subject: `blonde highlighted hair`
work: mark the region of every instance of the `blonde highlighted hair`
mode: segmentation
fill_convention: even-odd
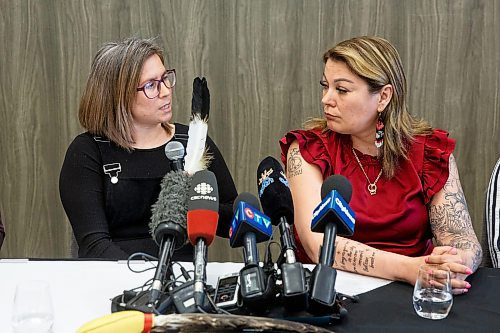
[[[426,135],[432,133],[433,129],[426,121],[416,118],[409,113],[406,102],[407,88],[407,83],[400,57],[397,51],[391,43],[381,37],[362,36],[343,41],[324,53],[323,60],[325,64],[329,60],[343,62],[355,74],[361,78],[368,84],[368,88],[371,93],[377,93],[387,84],[392,85],[393,89],[392,99],[380,115],[381,119],[385,126],[384,143],[378,157],[382,165],[383,174],[387,178],[392,178],[398,166],[398,160],[402,158],[407,159],[408,147],[413,142],[416,135]],[[328,132],[326,119],[312,118],[303,123],[306,129],[320,129]]]
[[[142,69],[144,63],[151,55],[158,55],[164,64],[164,57],[162,48],[156,42],[156,38],[146,39],[132,37],[119,42],[108,42],[101,47],[93,59],[90,73],[80,103],[78,116],[81,125],[93,135],[104,136],[125,149],[131,149],[134,143],[131,108],[136,97]],[[169,135],[172,130],[167,122],[163,126]]]

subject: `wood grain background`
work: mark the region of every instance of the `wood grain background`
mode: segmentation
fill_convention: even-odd
[[[0,154],[1,166],[0,207],[4,213],[7,236],[0,257],[64,258],[70,256],[71,230],[59,199],[58,176],[65,152],[72,139],[82,131],[77,120],[77,108],[92,58],[102,43],[133,35],[145,37],[159,36],[166,50],[168,65],[177,69],[178,81],[175,92],[174,120],[186,123],[189,115],[192,79],[201,74],[208,78],[212,101],[209,133],[222,151],[240,191],[256,192],[256,170],[259,162],[267,155],[279,156],[278,139],[288,130],[299,127],[307,117],[320,115],[320,87],[318,83],[322,73],[321,53],[341,40],[360,35],[379,35],[393,42],[402,56],[410,87],[409,105],[413,113],[430,121],[434,126],[446,129],[457,139],[456,157],[476,232],[481,234],[485,187],[495,161],[500,154],[500,3],[495,0],[432,0],[412,1],[390,0],[324,0],[251,0],[142,0],[77,1],[73,0],[0,0]],[[209,252],[211,260],[241,260],[241,250],[230,250],[226,240],[219,239]]]

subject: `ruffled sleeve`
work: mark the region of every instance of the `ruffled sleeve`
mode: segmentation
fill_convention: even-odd
[[[432,134],[418,138],[417,141],[423,141],[423,157],[421,177],[423,188],[424,198],[425,204],[429,203],[433,196],[443,188],[449,176],[449,158],[455,147],[455,140],[448,137],[448,132],[436,128]]]
[[[319,167],[323,175],[327,175],[331,174],[332,166],[331,164],[330,153],[328,149],[328,133],[325,133],[318,130],[296,130],[287,133],[280,141],[281,151],[281,158],[286,168],[287,162],[287,153],[290,146],[294,141],[297,141],[299,146],[300,152],[305,161],[311,164],[316,165]]]

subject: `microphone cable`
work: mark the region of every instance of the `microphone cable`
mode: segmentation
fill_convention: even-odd
[[[156,265],[152,262],[158,260],[158,258],[149,254],[141,252],[137,252],[132,254],[127,258],[127,266],[130,271],[136,273],[142,273],[156,268]],[[147,263],[149,263],[153,266],[142,270],[135,270],[130,266],[130,262],[136,257],[138,257],[139,256]]]

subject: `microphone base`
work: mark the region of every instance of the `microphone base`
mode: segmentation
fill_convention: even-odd
[[[256,264],[248,264],[240,272],[240,290],[243,306],[249,314],[259,314],[267,312],[267,306],[263,306],[263,304],[269,304],[274,302],[275,288],[275,279],[274,274],[266,274],[263,268]]]
[[[139,311],[145,313],[153,313],[159,310],[154,305],[150,303],[151,294],[151,290],[138,292],[124,291],[124,293],[117,296],[112,299],[111,304],[111,313],[122,311],[129,310],[134,310]],[[169,301],[169,296],[161,292],[156,304],[162,304]],[[165,312],[161,312],[162,314]]]
[[[184,283],[180,286],[173,289],[170,293],[172,297],[174,305],[176,311],[175,312],[180,314],[185,313],[196,313],[201,312],[198,307],[197,303],[195,299],[195,286],[194,288],[195,281],[189,281]],[[203,294],[201,300],[202,304],[201,308],[206,312],[212,311],[212,308],[205,293]],[[197,299],[201,295],[196,295]]]
[[[284,299],[274,301],[269,300],[260,304],[260,311],[258,311],[254,308],[252,308],[241,306],[225,310],[234,315],[255,316],[264,316],[270,318],[279,319],[309,324],[322,327],[328,327],[333,324],[335,324],[347,317],[348,313],[345,307],[343,299],[338,296],[341,294],[337,294],[336,300],[333,306],[329,310],[322,314],[313,314],[307,310],[298,311],[296,310],[287,310],[283,305]]]
[[[302,311],[308,309],[308,290],[304,268],[300,262],[296,262],[294,263],[283,263],[281,266],[281,273],[283,288],[282,298],[283,305],[287,311]]]
[[[335,284],[337,272],[333,267],[320,264],[318,264],[314,269],[312,273],[310,282],[311,290],[309,302],[310,302],[308,311],[313,314],[320,315],[332,313],[332,310],[335,304],[336,297]]]
[[[245,266],[240,272],[240,285],[241,283],[240,291],[242,295],[244,302],[252,303],[257,300],[257,301],[262,299],[265,293],[266,289],[266,279],[265,274],[262,268],[257,264],[251,264]]]

